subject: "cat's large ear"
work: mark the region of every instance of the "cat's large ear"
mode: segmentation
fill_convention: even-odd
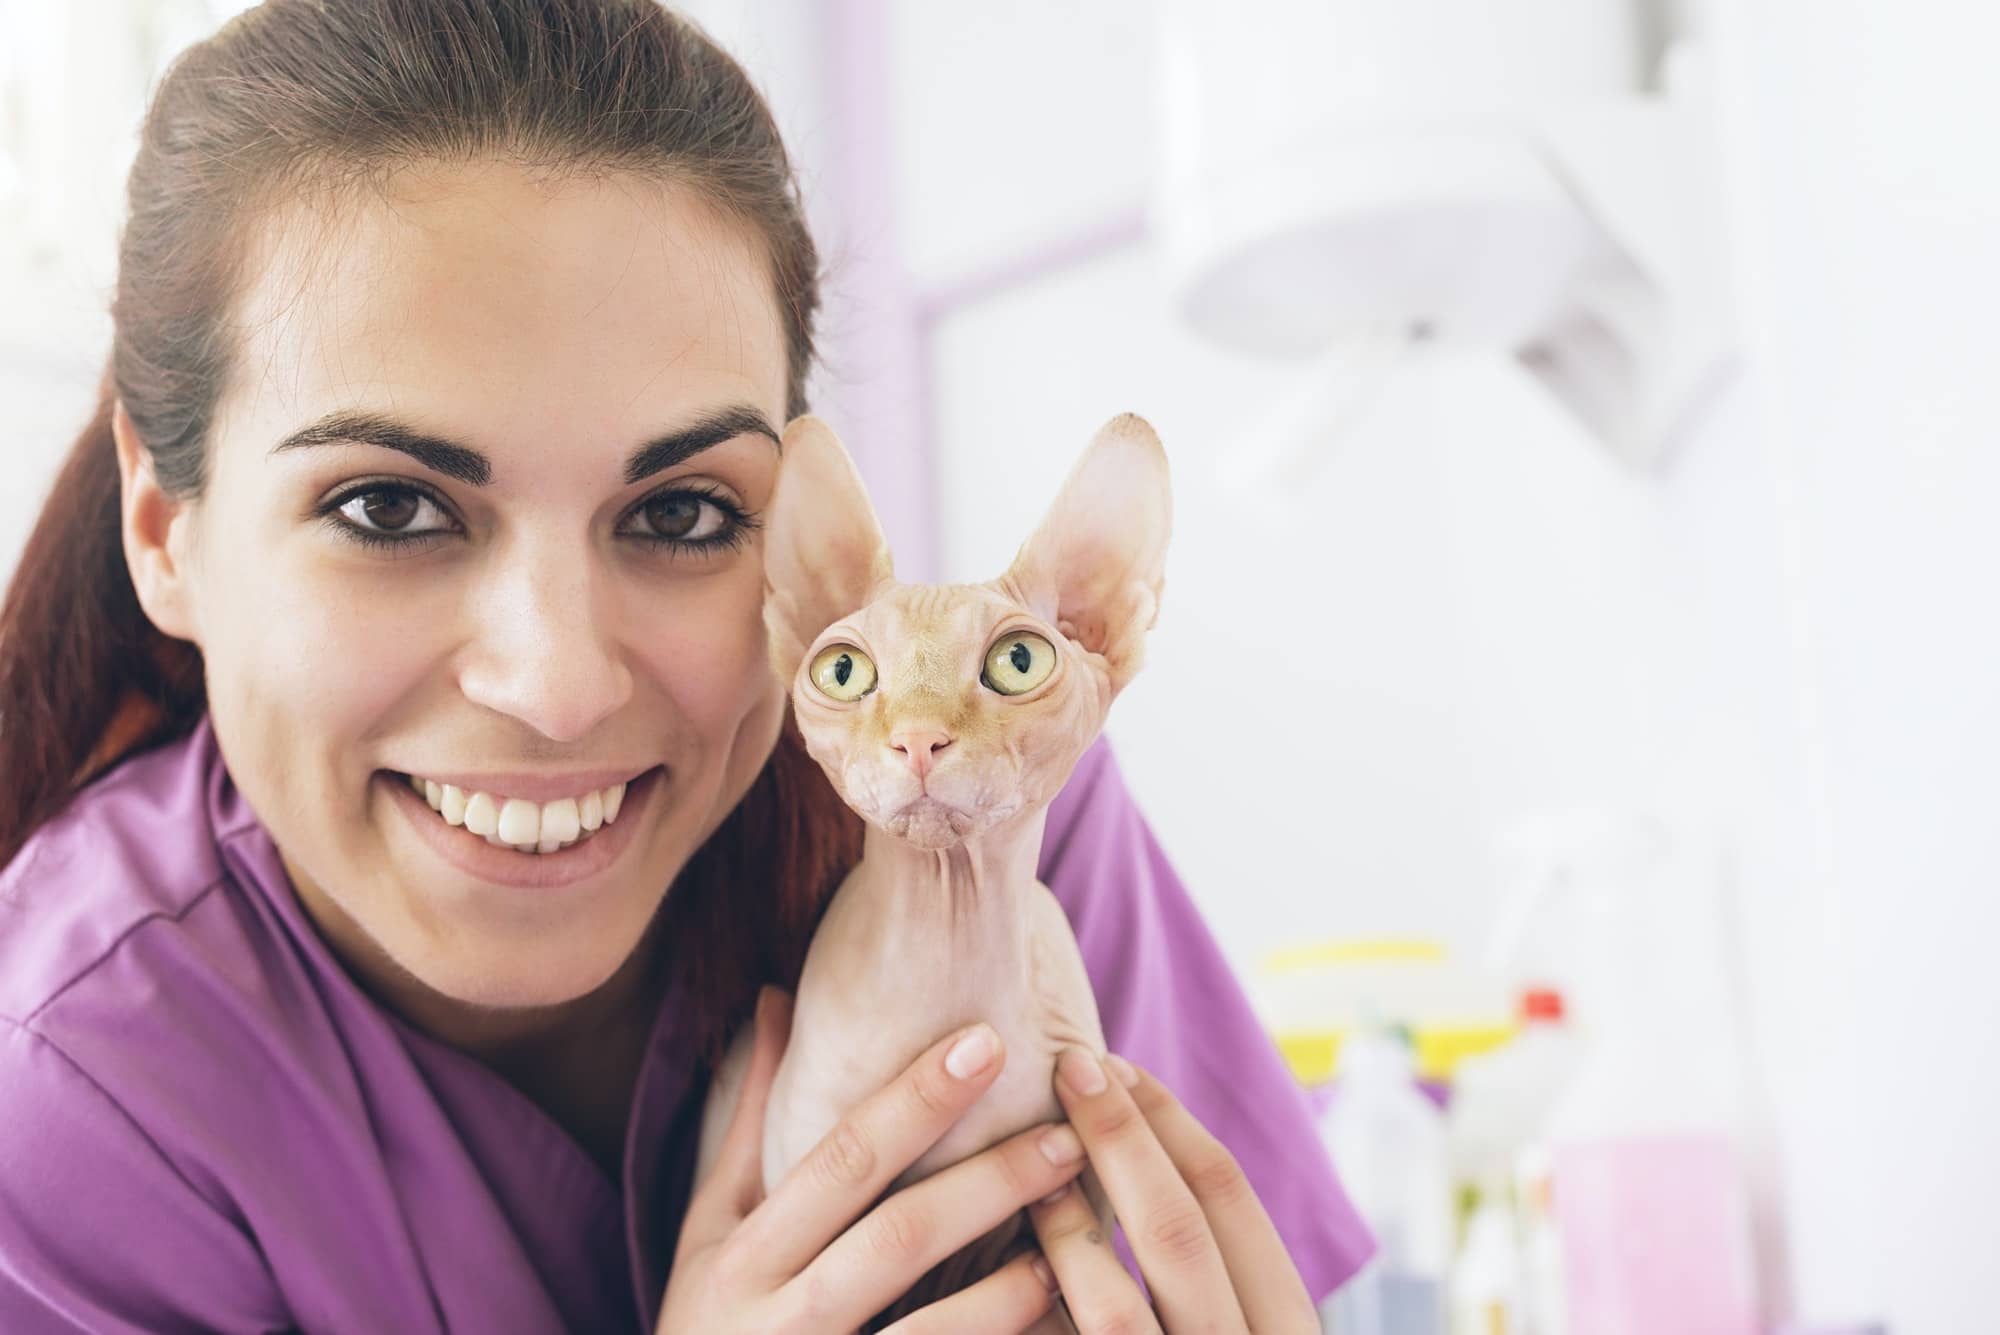
[[[894,578],[890,550],[857,468],[832,430],[821,419],[808,415],[793,420],[781,434],[779,474],[765,527],[765,619],[773,668],[788,687],[808,646],[828,625],[865,605],[883,582]]]
[[[1167,459],[1155,432],[1143,418],[1126,413],[1108,422],[1090,442],[1036,531],[1021,548],[1005,579],[1036,614],[1106,661],[1114,693],[1123,688],[1140,667],[1144,633],[1154,625],[1164,581],[1164,561],[1172,518]]]

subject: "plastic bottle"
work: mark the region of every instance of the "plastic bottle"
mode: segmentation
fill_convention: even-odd
[[[1534,1144],[1517,1156],[1514,1177],[1514,1203],[1521,1250],[1524,1335],[1569,1335],[1567,1282],[1562,1260],[1561,1239],[1554,1211],[1552,1171],[1546,1145]]]
[[[1324,1137],[1346,1191],[1377,1239],[1378,1250],[1367,1266],[1336,1294],[1332,1307],[1333,1327],[1341,1335],[1445,1335],[1445,1284],[1452,1243],[1450,1176],[1443,1114],[1416,1084],[1412,1055],[1407,1040],[1393,1032],[1365,1028],[1352,1035],[1341,1048],[1339,1087],[1322,1123]]]
[[[1552,1112],[1573,1078],[1582,1058],[1578,1039],[1565,1020],[1564,994],[1552,987],[1524,989],[1519,1002],[1520,1027],[1509,1044],[1461,1062],[1455,1072],[1450,1117],[1453,1157],[1461,1179],[1477,1184],[1481,1210],[1494,1214],[1479,1233],[1479,1215],[1470,1223],[1458,1270],[1475,1269],[1484,1292],[1481,1321],[1470,1318],[1457,1274],[1454,1278],[1454,1332],[1485,1334],[1503,1328],[1507,1335],[1565,1335],[1563,1282],[1544,1142]],[[1494,1325],[1492,1292],[1509,1295],[1501,1310],[1504,1327]]]
[[[1518,831],[1514,846],[1522,879],[1516,930],[1546,907],[1568,918],[1583,1057],[1569,1088],[1550,1113],[1546,1140],[1553,1221],[1559,1244],[1566,1329],[1580,1335],[1755,1335],[1759,1325],[1747,1196],[1732,1142],[1721,1056],[1730,1036],[1721,1024],[1701,1018],[1701,951],[1674,937],[1702,919],[1704,888],[1694,872],[1674,870],[1664,832],[1648,822],[1614,813],[1586,812]]]
[[[1482,1192],[1467,1223],[1466,1238],[1451,1275],[1451,1335],[1523,1335],[1523,1276],[1513,1214],[1504,1189]]]
[[[1472,1182],[1507,1181],[1519,1154],[1546,1134],[1552,1111],[1573,1080],[1583,1056],[1578,1037],[1567,1023],[1564,993],[1552,987],[1538,986],[1523,990],[1518,1001],[1519,1022],[1513,1037],[1502,1046],[1461,1060],[1453,1072],[1450,1122],[1453,1157],[1461,1179]]]

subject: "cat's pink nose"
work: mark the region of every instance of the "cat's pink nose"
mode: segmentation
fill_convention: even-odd
[[[892,732],[890,741],[893,748],[904,753],[913,772],[921,779],[925,777],[933,764],[934,753],[950,744],[951,738],[941,731],[912,730]]]

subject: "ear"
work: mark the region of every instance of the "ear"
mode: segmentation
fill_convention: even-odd
[[[794,420],[785,429],[780,442],[781,463],[765,531],[765,616],[772,666],[788,688],[807,647],[828,625],[864,606],[893,574],[891,553],[858,471],[836,435],[821,419],[807,415]]]
[[[1151,426],[1137,415],[1125,414],[1111,420],[1092,439],[1034,534],[1021,549],[1005,578],[1029,607],[1092,653],[1102,655],[1110,670],[1113,693],[1123,688],[1140,667],[1144,633],[1154,625],[1164,580],[1164,560],[1171,522],[1171,499],[1166,456]]]
[[[127,566],[139,604],[150,621],[165,635],[196,642],[186,561],[193,516],[191,502],[170,497],[157,483],[151,459],[121,400],[114,402],[112,425],[120,479],[121,536]]]

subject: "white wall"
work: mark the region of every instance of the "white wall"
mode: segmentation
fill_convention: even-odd
[[[1990,1327],[2000,1294],[1989,1260],[2000,1163],[1991,1129],[2000,1110],[1993,1018],[2000,1013],[2000,983],[1987,948],[2000,925],[1991,890],[2000,864],[1991,758],[2000,739],[2000,643],[1986,587],[2000,560],[1994,519],[2000,472],[1991,444],[2000,428],[1989,321],[2000,286],[2000,162],[1990,148],[2000,97],[1985,68],[2000,31],[1989,11],[1941,2],[1772,0],[1719,13],[1740,213],[1740,271],[1758,352],[1763,444],[1780,512],[1804,769],[1803,810],[1770,832],[1779,864],[1756,906],[1754,956],[1771,981],[1759,1017],[1768,1034],[1800,1293],[1808,1311],[1888,1313],[1897,1332],[1958,1332]],[[1731,502],[1715,488],[1690,497],[1695,521]]]
[[[1947,1335],[1978,1328],[2000,1299],[1985,1262],[2000,1185],[1991,940],[2000,839],[1990,814],[2000,634],[1977,591],[1998,558],[2000,391],[1985,320],[1999,292],[2000,162],[1989,145],[2000,102],[1981,65],[1997,34],[1981,10],[1877,0],[1770,0],[1713,16],[1744,366],[1664,475],[1642,481],[1615,468],[1527,385],[1495,366],[1440,365],[1407,375],[1301,495],[1243,499],[1220,488],[1212,468],[1285,382],[1202,344],[1175,324],[1148,246],[1112,253],[963,309],[934,342],[946,576],[980,579],[1003,565],[1094,425],[1128,407],[1154,418],[1176,463],[1177,530],[1153,660],[1110,724],[1143,804],[1240,967],[1283,940],[1394,928],[1476,945],[1490,920],[1486,839],[1510,813],[1580,796],[1658,811],[1721,895],[1722,931],[1681,960],[1736,1005],[1740,1110],[1762,1201],[1765,1285],[1774,1311],[1812,1320],[1887,1318],[1895,1331]],[[1130,163],[1148,159],[1149,67],[1114,42],[1146,7],[1045,2],[1006,29],[912,5],[902,10],[903,159],[907,251],[944,273],[1049,236],[1082,199],[1106,213],[1132,208]],[[1033,98],[1020,111],[956,55],[971,45]]]

